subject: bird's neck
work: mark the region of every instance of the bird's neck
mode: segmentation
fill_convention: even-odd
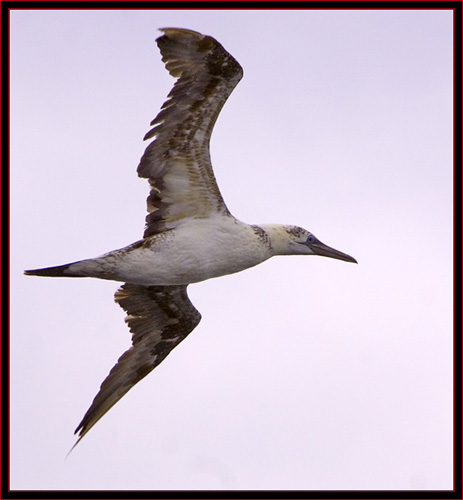
[[[294,253],[294,252],[290,246],[290,241],[288,237],[288,226],[280,224],[261,224],[258,226],[264,230],[269,240],[272,250],[273,255],[290,255]]]

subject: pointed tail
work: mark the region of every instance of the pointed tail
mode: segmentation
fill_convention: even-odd
[[[69,268],[73,263],[59,266],[24,271],[25,275],[37,276],[52,277],[84,277],[83,275],[71,272]]]

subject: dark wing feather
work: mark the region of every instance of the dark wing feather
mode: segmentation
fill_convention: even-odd
[[[150,124],[154,126],[143,139],[156,138],[145,150],[137,170],[139,176],[150,180],[151,191],[147,201],[148,214],[146,221],[145,237],[176,227],[184,218],[205,218],[214,213],[229,214],[216,182],[210,161],[209,146],[211,133],[219,112],[243,74],[241,66],[215,39],[190,30],[170,28],[160,30],[165,34],[156,40],[169,73],[178,79],[159,113]]]
[[[79,434],[79,441],[100,418],[138,382],[154,369],[198,324],[201,318],[200,313],[194,308],[187,295],[186,286],[144,286],[125,283],[115,294],[115,300],[127,313],[126,321],[132,333],[132,347],[121,356],[101,385],[100,390],[75,432]]]

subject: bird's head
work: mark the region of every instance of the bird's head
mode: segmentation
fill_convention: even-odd
[[[296,226],[270,224],[261,226],[269,236],[275,255],[316,255],[328,257],[350,262],[357,263],[354,258],[344,253],[326,245],[319,240],[310,232],[300,227]]]

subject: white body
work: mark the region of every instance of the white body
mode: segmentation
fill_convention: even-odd
[[[261,263],[275,254],[268,233],[258,226],[247,225],[232,217],[217,216],[209,219],[191,219],[185,224],[180,224],[177,228],[145,239],[121,249],[110,252],[97,258],[84,260],[70,265],[67,272],[71,275],[78,275],[145,285],[180,285],[198,282],[215,277],[238,272]]]

